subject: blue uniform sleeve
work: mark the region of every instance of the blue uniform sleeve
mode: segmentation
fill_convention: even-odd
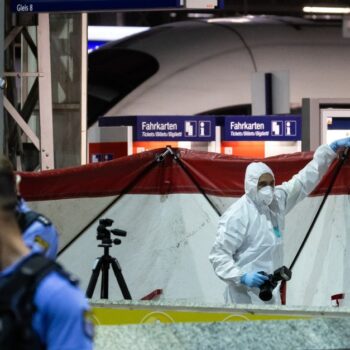
[[[26,213],[26,212],[30,211],[30,209],[27,204],[24,200],[24,199],[20,197],[20,198],[17,204],[17,209],[19,212]]]
[[[45,277],[38,287],[34,300],[37,310],[33,318],[33,328],[39,335],[47,350],[89,350],[93,348],[93,326],[91,314],[89,306],[81,291],[67,280],[58,274],[54,272]]]
[[[36,219],[23,233],[23,238],[25,243],[29,248],[34,250],[43,252],[45,256],[53,260],[55,260],[57,256],[58,246],[58,233],[55,227],[49,222],[46,224]],[[17,208],[18,211],[24,213],[31,211],[24,199],[20,198]]]
[[[27,229],[23,234],[23,238],[26,245],[32,249],[36,248],[44,253],[45,256],[53,260],[56,259],[58,247],[58,234],[56,228],[51,224],[45,225],[39,221],[34,221]]]

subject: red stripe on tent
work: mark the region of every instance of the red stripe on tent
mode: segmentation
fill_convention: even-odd
[[[164,149],[158,149],[131,156],[116,159],[108,162],[96,163],[78,167],[58,170],[44,171],[40,173],[22,173],[21,191],[24,198],[29,201],[38,200],[48,200],[68,198],[93,197],[118,195],[153,162],[156,156],[164,151]],[[183,149],[173,149],[179,153],[181,161],[190,172],[201,188],[208,194],[223,196],[241,196],[244,192],[244,178],[246,166],[254,160],[212,153],[194,151]],[[199,193],[198,189],[183,170],[171,156],[167,156],[165,160],[159,163],[142,177],[129,193],[135,194]],[[304,152],[267,158],[262,160],[271,167],[275,174],[277,185],[288,180],[308,163],[312,158],[312,152]],[[348,194],[350,186],[350,166],[348,160],[340,172],[332,190],[332,194]],[[336,163],[335,161],[327,175],[313,193],[313,195],[323,195],[327,189]]]
[[[181,159],[204,190],[208,194],[223,196],[240,196],[244,194],[244,180],[246,167],[253,161],[263,161],[273,170],[276,180],[276,184],[280,184],[285,181],[289,180],[305,166],[312,158],[314,152],[302,152],[266,158],[262,160],[244,159],[220,154],[185,151],[181,151]],[[343,166],[332,189],[332,194],[350,194],[350,164],[348,160]],[[334,162],[321,182],[313,192],[312,195],[324,195],[330,184],[337,162]]]
[[[160,296],[163,292],[163,290],[161,289],[157,289],[153,291],[142,298],[139,300],[153,300]]]

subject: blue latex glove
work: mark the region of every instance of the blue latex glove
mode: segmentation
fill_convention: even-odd
[[[344,148],[349,147],[350,147],[350,137],[348,137],[346,138],[340,139],[333,142],[329,145],[333,150],[333,151],[337,152],[338,149],[344,147]]]
[[[268,277],[258,272],[250,272],[252,273],[247,273],[242,276],[241,279],[241,283],[251,288],[254,287],[260,287],[263,283],[269,279]]]

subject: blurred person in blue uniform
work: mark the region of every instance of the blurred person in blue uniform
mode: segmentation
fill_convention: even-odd
[[[12,179],[10,185],[15,187],[17,194],[17,205],[16,207],[18,222],[22,232],[25,244],[29,247],[39,249],[43,254],[51,259],[55,259],[57,255],[58,245],[58,232],[50,220],[43,215],[36,212],[30,209],[20,194],[19,188],[21,179],[20,175],[15,175],[11,162],[6,157],[2,156],[0,158],[0,173],[8,174]]]
[[[93,349],[93,326],[90,308],[82,292],[77,288],[75,280],[58,264],[41,254],[39,247],[35,246],[30,249],[24,242],[16,215],[17,197],[16,191],[13,185],[13,177],[2,172],[0,176],[0,350],[34,350],[38,349],[59,350],[69,350],[73,349],[88,350]]]

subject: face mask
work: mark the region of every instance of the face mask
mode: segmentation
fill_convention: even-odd
[[[258,191],[258,196],[261,201],[266,205],[270,205],[273,199],[274,193],[274,189],[270,186],[265,186]]]

